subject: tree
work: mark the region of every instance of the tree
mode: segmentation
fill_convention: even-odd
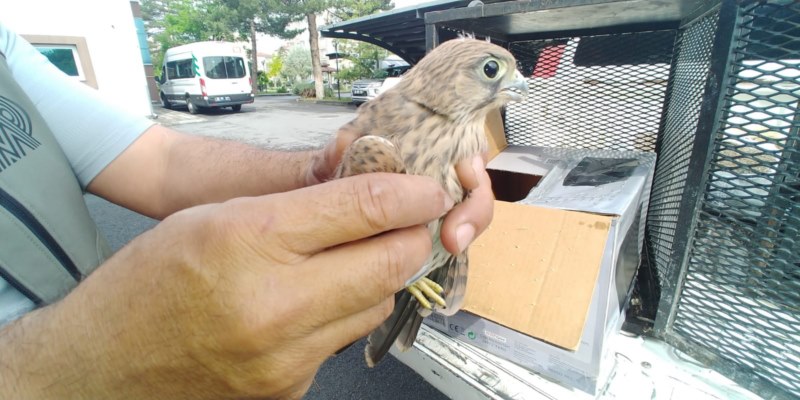
[[[340,42],[340,48],[342,52],[348,54],[347,58],[353,62],[353,66],[347,75],[356,79],[363,78],[378,78],[377,74],[381,73],[380,66],[380,61],[384,59],[389,55],[388,51],[380,47],[365,42],[348,40],[344,40]]]
[[[281,72],[284,66],[284,60],[286,56],[286,50],[282,48],[274,55],[267,67],[266,76],[271,79],[278,76]]]
[[[392,0],[362,0],[358,1],[350,0],[332,0],[330,12],[338,21],[343,21],[373,14],[378,11],[387,10],[394,8]]]
[[[312,60],[307,47],[300,45],[296,45],[289,49],[283,62],[282,75],[289,81],[294,82],[299,79],[304,80],[312,73]]]
[[[253,76],[258,76],[257,45],[256,34],[260,32],[286,39],[293,38],[303,30],[287,29],[288,25],[298,20],[281,12],[281,7],[276,4],[276,0],[217,0],[228,9],[232,19],[230,24],[242,39],[249,39],[251,43],[251,63]],[[253,79],[253,90],[257,91],[257,82]]]
[[[168,48],[193,42],[211,40],[234,40],[234,31],[231,27],[232,16],[229,10],[216,0],[142,0],[142,13],[147,32],[153,40],[150,45],[150,52],[154,59],[154,65],[159,66],[162,62],[164,53]]]
[[[313,74],[315,83],[316,97],[321,100],[324,96],[323,79],[320,60],[319,39],[316,15],[329,10],[335,17],[339,15],[350,18],[371,14],[379,10],[391,9],[393,5],[390,0],[273,0],[273,6],[270,12],[291,20],[296,20],[300,18],[305,18],[309,31],[309,41]]]

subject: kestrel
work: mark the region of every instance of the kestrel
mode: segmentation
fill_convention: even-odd
[[[358,138],[346,150],[335,174],[336,178],[371,172],[394,172],[428,176],[436,179],[457,204],[467,196],[458,179],[455,168],[459,162],[485,152],[487,145],[484,129],[486,115],[512,101],[520,101],[527,96],[528,84],[516,68],[515,58],[506,49],[488,42],[469,38],[459,38],[442,43],[427,55],[394,87],[361,106],[355,119],[340,128]],[[427,225],[434,240],[432,254],[416,275],[406,283],[407,289],[396,294],[394,311],[384,323],[369,335],[365,355],[368,365],[373,366],[386,354],[394,341],[402,351],[412,347],[423,318],[435,310],[446,315],[453,315],[462,305],[467,279],[467,251],[455,256],[446,251],[440,240],[441,219]]]

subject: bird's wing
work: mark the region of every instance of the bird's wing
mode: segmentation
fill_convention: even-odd
[[[423,317],[417,312],[420,307],[416,298],[405,289],[395,294],[395,306],[390,316],[376,329],[368,337],[365,352],[365,357],[369,367],[374,367],[389,351],[393,343],[397,343],[398,347],[404,351],[409,349],[413,344],[422,321]]]
[[[435,271],[439,276],[434,280],[443,287],[445,296],[446,308],[436,308],[437,312],[447,316],[451,316],[461,309],[466,291],[468,266],[468,261],[466,252],[456,256],[450,256],[444,266]]]

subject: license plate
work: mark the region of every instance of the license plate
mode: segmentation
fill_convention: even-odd
[[[353,95],[358,96],[362,96],[366,95],[366,92],[360,91],[353,91]]]
[[[220,101],[229,101],[232,99],[228,96],[223,96],[225,97],[215,97],[214,100],[219,102]]]

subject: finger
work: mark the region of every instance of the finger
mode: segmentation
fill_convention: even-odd
[[[314,256],[293,271],[301,282],[315,282],[313,290],[307,290],[308,312],[321,316],[318,323],[325,323],[351,314],[355,314],[379,304],[404,287],[406,281],[420,269],[431,253],[432,241],[428,229],[423,226],[416,226],[386,233],[380,236],[340,246]],[[325,280],[320,280],[319,276],[325,276]]]
[[[440,185],[430,178],[410,175],[375,173],[340,179],[286,193],[260,198],[250,202],[251,209],[244,211],[243,217],[254,220],[245,221],[257,230],[254,234],[265,239],[259,245],[280,246],[280,250],[292,252],[299,255],[311,255],[330,247],[368,237],[394,229],[424,224],[439,217],[452,207],[452,201],[444,192]]]
[[[315,343],[323,343],[330,347],[322,349],[327,354],[333,354],[338,350],[352,344],[370,333],[386,320],[392,311],[394,304],[394,298],[391,296],[375,306],[330,322],[316,330],[307,338]]]
[[[330,180],[345,151],[350,144],[361,135],[353,128],[350,123],[338,129],[335,139],[328,143],[324,149],[315,157],[310,170],[311,176],[307,179],[309,184],[316,184]]]
[[[494,195],[492,191],[490,179],[485,169],[477,169],[476,177],[478,185],[465,200],[448,213],[442,226],[441,233],[442,242],[446,250],[453,254],[458,254],[464,251],[475,238],[487,228],[493,216]]]
[[[475,172],[485,170],[483,156],[477,155],[472,158],[465,159],[456,165],[455,169],[459,180],[463,188],[467,190],[471,190],[477,188],[480,183],[477,172]]]

